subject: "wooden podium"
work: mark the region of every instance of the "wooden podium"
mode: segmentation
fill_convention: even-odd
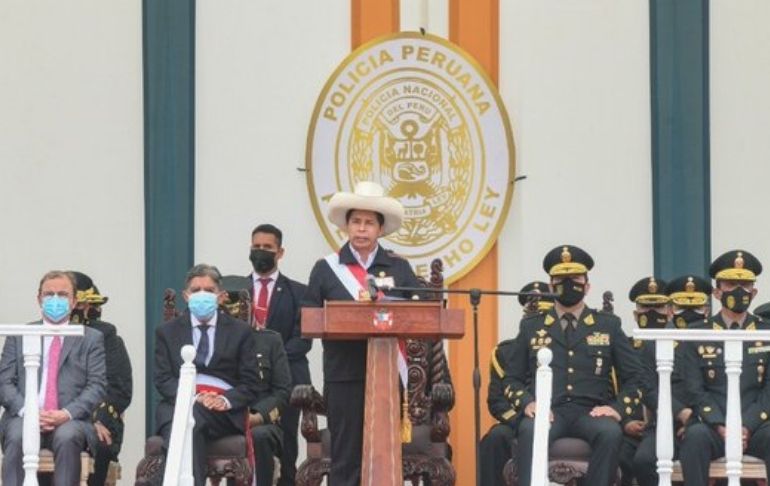
[[[335,340],[368,339],[361,485],[366,486],[402,486],[402,448],[400,430],[399,376],[397,360],[398,352],[398,338],[409,339],[458,339],[464,335],[464,311],[460,309],[444,309],[441,302],[408,301],[359,302],[355,301],[327,301],[324,308],[302,308],[302,337]]]

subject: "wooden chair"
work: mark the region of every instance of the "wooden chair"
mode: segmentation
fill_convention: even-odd
[[[55,467],[53,452],[48,449],[40,449],[39,459],[38,474],[53,474]],[[88,452],[81,452],[81,469],[79,486],[87,486],[88,478],[91,473],[93,473],[94,461]]]
[[[409,415],[412,422],[412,441],[403,445],[403,478],[414,486],[422,482],[434,486],[454,485],[455,473],[451,463],[451,449],[446,440],[450,431],[448,413],[454,404],[454,393],[443,348],[443,341],[407,340],[407,355],[409,399]],[[319,430],[317,417],[326,413],[323,397],[310,385],[297,385],[293,391],[290,404],[302,410],[301,431],[307,442],[307,458],[297,469],[296,486],[318,486],[329,473],[331,464],[330,455],[330,435],[328,429]],[[423,284],[428,288],[439,288],[443,287],[442,264],[440,260],[433,260],[430,281]],[[429,292],[428,298],[442,298]]]
[[[232,479],[236,486],[250,486],[254,472],[248,457],[246,438],[241,435],[233,435],[207,443],[207,476],[213,485],[217,485],[224,479]],[[138,463],[135,485],[158,485],[162,483],[165,457],[162,436],[152,436],[146,440],[144,458]],[[225,276],[223,280],[223,288],[227,293],[227,301],[220,307],[224,311],[237,318],[248,322],[251,303],[247,285],[252,285],[248,278],[237,276]],[[167,288],[164,294],[163,314],[164,322],[168,322],[181,314],[176,305],[176,292]]]
[[[755,481],[758,486],[767,486],[766,468],[763,460],[750,455],[744,455],[742,461],[742,471],[741,478]],[[724,457],[710,462],[709,475],[709,482],[708,486],[712,486],[716,485],[718,480],[727,479],[726,470],[726,461]],[[680,462],[675,460],[673,467],[672,478],[672,482],[682,483],[684,480]]]

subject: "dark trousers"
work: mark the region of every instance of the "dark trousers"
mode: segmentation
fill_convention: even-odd
[[[104,443],[98,440],[94,451],[92,451],[94,460],[94,471],[89,477],[88,482],[88,486],[103,486],[105,482],[109,468],[110,461],[117,461],[117,455],[115,452],[115,441],[112,446],[108,446]],[[119,450],[120,446],[118,445],[117,449]]]
[[[567,404],[553,408],[554,417],[549,434],[549,444],[562,437],[570,437],[582,439],[589,443],[591,450],[591,456],[589,461],[588,470],[583,483],[592,486],[608,486],[614,483],[617,472],[620,448],[623,439],[623,435],[620,425],[614,420],[607,417],[593,418],[588,415],[592,407],[587,407]],[[517,432],[518,442],[517,458],[519,478],[519,484],[526,485],[531,484],[531,463],[533,450],[534,428],[534,419],[525,416],[519,424]]]
[[[196,402],[193,408],[193,416],[195,423],[193,430],[193,473],[196,486],[204,486],[206,481],[206,469],[207,465],[206,454],[206,443],[229,435],[244,434],[245,418],[245,411],[232,412],[215,412],[207,409]],[[166,448],[168,448],[171,430],[171,422],[159,430],[159,434],[163,437]]]
[[[331,468],[329,476],[329,485],[334,486],[356,486],[360,485],[361,469],[361,460],[363,436],[364,404],[365,387],[363,380],[353,382],[326,382],[324,386],[324,392],[327,408],[327,424],[330,432],[331,446]]]
[[[482,439],[480,443],[480,473],[482,486],[497,486],[505,484],[503,476],[503,470],[505,465],[513,456],[513,443],[515,440],[515,431],[510,425],[498,423],[492,427]]]
[[[255,460],[257,485],[272,485],[274,472],[274,457],[281,457],[283,433],[278,425],[270,424],[255,427],[251,429],[255,456]]]
[[[657,462],[656,439],[656,432],[654,428],[645,432],[636,450],[632,463],[633,474],[639,486],[658,486]]]
[[[298,430],[300,414],[300,409],[287,405],[281,417],[280,426],[283,432],[283,444],[281,458],[281,475],[278,486],[294,486],[296,473],[296,462],[298,454]]]
[[[712,426],[700,422],[688,426],[681,444],[679,454],[685,486],[708,485],[709,462],[725,455],[725,445],[723,440]],[[749,441],[748,447],[745,453],[764,460],[766,464],[770,464],[770,424],[765,423],[753,433]]]
[[[619,466],[621,470],[621,486],[632,486],[634,475],[633,465],[635,456],[641,440],[634,438],[624,434],[619,455]]]

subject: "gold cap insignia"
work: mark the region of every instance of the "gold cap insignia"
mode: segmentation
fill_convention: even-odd
[[[651,278],[648,284],[648,292],[651,294],[656,294],[658,290],[658,285],[654,278]]]
[[[685,286],[685,291],[688,292],[694,292],[696,288],[695,284],[692,277],[688,277],[688,280]]]
[[[739,251],[735,260],[734,261],[734,267],[740,269],[744,268],[745,261],[744,263],[744,261],[742,252]]]
[[[562,250],[561,257],[562,264],[563,263],[570,263],[572,260],[572,256],[567,246],[564,246]]]

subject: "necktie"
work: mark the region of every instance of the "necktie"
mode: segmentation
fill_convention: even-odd
[[[574,315],[567,313],[563,317],[566,321],[566,325],[564,330],[567,343],[569,344],[571,343],[573,334],[575,329],[574,324]]]
[[[268,285],[271,280],[270,278],[259,278],[260,286],[254,310],[254,316],[256,327],[261,329],[265,327],[265,325],[268,313]]]
[[[730,326],[730,330],[739,330],[741,329],[741,325],[737,322],[733,322]]]
[[[194,364],[199,367],[204,367],[206,364],[206,360],[208,356],[209,350],[209,339],[207,331],[210,326],[206,324],[199,324],[198,327],[201,333],[199,342],[197,348]]]
[[[44,401],[44,410],[58,410],[58,381],[59,361],[62,345],[61,337],[54,336],[49,349],[47,370],[46,387]]]

